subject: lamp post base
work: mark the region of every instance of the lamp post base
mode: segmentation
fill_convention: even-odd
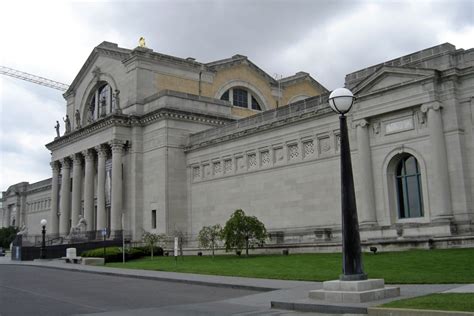
[[[359,303],[378,300],[400,296],[400,288],[396,287],[385,287],[384,280],[382,279],[367,279],[369,280],[347,281],[336,280],[323,282],[323,289],[310,291],[309,294],[310,299],[329,301],[329,302],[346,303]]]
[[[368,278],[367,274],[363,273],[361,274],[356,274],[346,275],[342,274],[339,276],[339,280],[342,281],[358,281],[367,280]]]

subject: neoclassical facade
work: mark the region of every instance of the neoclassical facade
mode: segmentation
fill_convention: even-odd
[[[182,231],[192,240],[204,225],[224,224],[234,210],[240,208],[263,221],[272,235],[271,244],[328,244],[340,241],[339,127],[337,115],[327,105],[328,91],[305,72],[276,81],[241,54],[215,62],[205,63],[164,55],[142,47],[130,50],[105,42],[95,48],[65,95],[70,123],[66,133],[46,145],[52,156],[52,178],[36,184],[20,183],[3,193],[2,226],[25,223],[31,233],[39,232],[37,216],[48,216],[48,232],[53,235],[67,235],[82,215],[87,220],[87,230],[94,231],[106,228],[112,233],[125,229],[138,241],[143,231],[171,234]],[[474,112],[474,49],[464,50],[445,43],[346,75],[346,87],[352,90],[357,100],[349,116],[351,146],[361,237],[364,242],[378,241],[397,243],[428,239],[473,245],[474,150],[473,128]],[[29,208],[40,196],[46,200],[44,208],[36,213]]]

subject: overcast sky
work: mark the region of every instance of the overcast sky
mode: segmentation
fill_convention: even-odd
[[[293,0],[277,1],[98,1],[37,1],[27,2],[7,0],[0,5],[0,65],[9,67],[65,83],[70,84],[94,47],[103,41],[116,42],[120,47],[136,48],[139,36],[145,36],[148,47],[156,51],[180,57],[193,57],[202,62],[226,58],[238,53],[247,56],[269,74],[288,76],[298,71],[306,71],[330,90],[343,85],[345,74],[397,57],[446,42],[452,43],[458,48],[474,48],[474,0],[430,1],[350,1],[322,0],[302,1]],[[0,75],[0,190],[5,191],[10,185],[24,181],[32,183],[50,177],[50,152],[43,146],[55,137],[54,124],[65,115],[65,101],[59,91]]]

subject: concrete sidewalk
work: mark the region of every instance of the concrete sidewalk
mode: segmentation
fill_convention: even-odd
[[[309,291],[323,288],[321,282],[294,281],[266,279],[221,276],[142,270],[125,269],[96,266],[87,266],[79,264],[69,264],[59,260],[37,261],[26,261],[22,262],[12,261],[7,257],[0,257],[0,264],[22,265],[47,268],[117,276],[121,277],[140,278],[160,281],[177,282],[202,285],[237,288],[261,291],[262,293],[227,300],[227,303],[265,308],[271,307],[279,309],[283,309],[334,314],[366,314],[368,307],[375,306],[394,300],[443,292],[459,292],[463,291],[474,292],[474,285],[448,284],[413,285],[394,285],[400,287],[401,293],[400,297],[371,302],[346,304],[321,301],[308,298]]]

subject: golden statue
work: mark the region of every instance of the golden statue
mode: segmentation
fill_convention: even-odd
[[[146,47],[145,39],[144,37],[140,37],[139,40],[139,47],[147,48]]]

